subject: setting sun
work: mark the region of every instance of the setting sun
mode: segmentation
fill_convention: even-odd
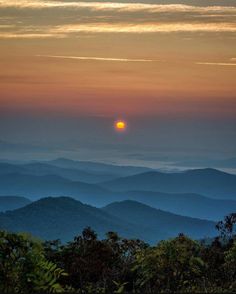
[[[120,121],[122,120],[118,121],[115,123],[115,125],[116,129],[120,131],[124,131],[125,130],[127,125],[125,121]]]

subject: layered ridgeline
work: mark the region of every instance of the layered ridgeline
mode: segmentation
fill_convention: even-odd
[[[160,209],[171,212],[177,214],[198,218],[211,220],[218,221],[224,218],[224,216],[236,211],[236,200],[229,200],[215,199],[203,196],[198,194],[188,193],[165,193],[161,192],[139,191],[128,191],[130,192],[120,193],[124,199],[128,199],[137,201],[148,205],[155,208]]]
[[[132,166],[128,166],[130,165],[123,166],[97,162],[85,161],[77,161],[64,158],[60,158],[46,162],[48,164],[59,167],[75,169],[89,172],[90,173],[100,174],[118,177],[119,175],[121,176],[125,176],[132,175],[152,170],[152,169],[146,167]]]
[[[110,197],[111,193],[106,189],[94,184],[90,184],[82,182],[76,181],[72,181],[59,176],[53,175],[38,176],[22,174],[15,173],[13,174],[6,174],[0,176],[0,195],[23,195],[28,198],[35,200],[43,197],[52,196],[71,196],[86,203],[93,204],[96,206],[100,205],[104,205]]]
[[[51,196],[55,197],[62,196],[69,196],[92,206],[101,207],[116,201],[131,200],[138,201],[153,207],[159,209],[186,216],[217,221],[232,212],[236,211],[236,176],[212,169],[202,169],[194,170],[178,173],[163,173],[140,167],[118,166],[100,163],[86,162],[63,159],[58,159],[48,162],[40,162],[24,164],[20,164],[0,163],[0,196],[13,195],[24,196],[31,200],[36,200],[45,197]],[[94,184],[99,178],[102,182]],[[104,178],[110,180],[104,182]],[[76,179],[85,179],[80,181]]]
[[[0,175],[9,174],[15,174],[13,173],[28,175],[42,176],[49,175],[56,175],[74,181],[80,181],[88,183],[96,183],[117,178],[123,176],[127,176],[136,174],[152,170],[144,167],[123,166],[119,166],[108,164],[84,161],[75,161],[61,158],[54,160],[45,162],[35,162],[23,164],[17,164],[6,162],[0,162]]]
[[[102,185],[103,187],[117,191],[141,190],[142,191],[153,191],[169,193],[195,193],[218,199],[236,199],[236,175],[229,174],[224,172],[209,168],[204,169],[199,169],[176,173],[163,173],[155,171],[146,172],[141,174],[125,177],[124,177],[107,182]]]
[[[124,194],[122,193],[110,198],[108,197],[103,198],[99,198],[99,200],[103,200],[103,205],[106,205],[112,202],[112,198],[116,201],[133,200],[161,210],[172,212],[172,213],[195,218],[206,219],[214,221],[218,221],[222,219],[227,215],[235,211],[236,211],[236,201],[228,200],[224,200],[212,199],[196,194],[170,194],[157,192],[139,191],[131,191]],[[32,202],[30,200],[24,197],[16,196],[0,196],[0,213],[9,210],[14,210],[30,204]],[[96,197],[90,197],[90,201],[86,201],[86,198],[84,203],[92,202],[93,205],[96,205]],[[78,199],[84,197],[77,197]]]
[[[38,181],[37,177],[45,177],[38,180],[47,182],[46,177],[52,176],[56,176],[56,183],[53,185],[53,178],[48,179],[52,182],[52,189],[49,189],[49,193],[57,189],[58,182],[64,183],[68,187],[64,189],[70,196],[70,185],[74,188],[76,181],[81,186],[85,183],[89,184],[94,183],[98,186],[114,191],[146,191],[170,193],[194,193],[218,199],[227,199],[236,200],[236,175],[230,174],[210,168],[190,170],[184,172],[172,173],[165,173],[140,167],[118,166],[99,163],[76,161],[62,159],[58,159],[47,163],[39,163],[41,162],[20,165],[5,163],[0,163],[0,195],[6,195],[9,190],[11,190],[13,195],[19,195],[20,188],[27,190],[27,187],[24,187],[24,182]],[[36,176],[29,178],[25,177],[20,179],[21,185],[19,185],[17,175]],[[16,185],[10,189],[11,183],[11,178],[15,177],[15,181]],[[38,191],[34,191],[29,187],[30,193],[34,195]],[[103,181],[104,178],[114,178],[108,181]],[[44,187],[45,192],[47,193],[47,187]]]
[[[57,198],[44,198],[17,210],[5,212],[0,214],[0,229],[17,232],[28,232],[38,237],[45,239],[60,239],[64,241],[68,241],[81,232],[85,227],[90,226],[97,231],[100,237],[104,237],[105,233],[109,231],[113,231],[118,232],[121,236],[129,238],[138,238],[150,243],[154,243],[160,240],[174,237],[180,233],[184,233],[189,236],[197,239],[205,237],[211,237],[216,234],[214,222],[186,217],[180,216],[152,208],[137,202],[131,201],[126,201],[118,203],[114,203],[100,209],[87,205],[68,197],[59,197]]]
[[[196,218],[185,217],[157,209],[151,207],[135,201],[125,200],[127,201],[117,202],[113,203],[103,208],[107,212],[116,217],[122,218],[122,220],[128,221],[133,224],[137,225],[139,227],[144,227],[150,234],[150,241],[152,236],[154,242],[159,230],[165,234],[159,239],[165,239],[170,238],[176,236],[180,233],[183,233],[196,239],[204,237],[215,236],[216,233],[215,228],[215,223],[210,221],[196,219]]]
[[[72,240],[74,236],[80,233],[85,227],[90,226],[96,230],[101,237],[108,231],[118,231],[121,235],[128,236],[132,235],[135,237],[142,236],[141,232],[138,231],[138,227],[133,226],[117,218],[112,216],[100,209],[90,206],[84,204],[71,198],[65,197],[52,198],[44,198],[17,210],[0,214],[0,229],[2,229],[17,232],[27,232],[31,233],[35,236],[45,239],[60,239],[64,241]]]

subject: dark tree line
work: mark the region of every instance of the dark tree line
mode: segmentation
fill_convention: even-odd
[[[109,232],[104,240],[99,240],[95,232],[89,228],[84,229],[80,236],[75,237],[73,241],[62,245],[59,240],[42,242],[26,234],[17,234],[1,231],[0,236],[0,293],[34,293],[41,292],[58,293],[62,292],[77,293],[168,293],[179,292],[194,293],[204,292],[209,293],[236,292],[236,238],[235,234],[236,214],[231,214],[216,225],[220,235],[213,240],[197,242],[182,234],[174,239],[159,242],[156,246],[150,246],[139,240],[122,239],[115,232]]]

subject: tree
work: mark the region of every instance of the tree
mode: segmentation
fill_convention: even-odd
[[[57,292],[61,292],[64,290],[58,282],[59,278],[63,275],[65,275],[65,272],[54,264],[46,260],[41,242],[37,241],[26,235],[8,233],[0,230],[0,293],[33,293],[38,291]]]
[[[236,292],[236,240],[233,245],[229,250],[225,252],[225,260],[224,269],[226,273],[227,277],[227,288],[231,291]]]
[[[194,290],[203,291],[204,287],[204,274],[206,267],[204,262],[200,256],[201,247],[198,243],[182,235],[172,240],[166,241],[162,241],[155,247],[149,248],[144,251],[140,251],[137,255],[137,260],[134,269],[137,272],[138,278],[136,282],[136,288],[140,290],[141,289],[145,292],[153,293],[162,292],[173,292],[194,291]]]
[[[232,239],[226,238],[223,243],[221,237],[217,237],[210,243],[205,244],[194,241],[181,234],[177,238],[159,242],[156,246],[152,247],[139,240],[123,239],[113,232],[108,232],[105,240],[99,240],[96,233],[90,228],[85,228],[81,235],[75,237],[73,241],[63,245],[59,240],[42,242],[24,234],[14,234],[0,231],[0,293],[25,293],[56,292],[95,293],[132,293],[187,292],[191,293],[208,292],[212,293],[231,292],[236,292],[236,241],[233,233],[234,215],[229,215],[219,227],[224,232],[230,232]]]
[[[218,222],[216,226],[217,229],[220,233],[221,237],[225,240],[225,239],[230,240],[232,240],[235,236],[236,217],[236,213],[232,213],[225,217],[223,221]]]

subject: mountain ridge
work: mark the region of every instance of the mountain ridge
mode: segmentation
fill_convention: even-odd
[[[47,197],[34,202],[24,207],[11,211],[0,213],[0,229],[19,232],[28,232],[38,237],[45,239],[61,239],[65,241],[69,240],[81,232],[84,228],[89,226],[96,231],[97,231],[100,237],[104,236],[108,231],[114,231],[124,237],[144,239],[147,242],[154,243],[162,239],[167,239],[175,236],[182,232],[188,234],[192,237],[196,238],[200,238],[207,234],[208,238],[214,236],[214,222],[185,217],[153,208],[136,201],[130,201],[116,202],[102,208],[98,208],[88,205],[69,197]]]
[[[137,190],[158,192],[171,193],[194,193],[213,198],[220,199],[220,198],[225,199],[236,200],[236,175],[234,175],[209,168],[203,169],[190,170],[178,173],[162,173],[157,171],[153,171],[125,177],[102,183],[100,185],[105,188],[120,192],[125,191]]]
[[[145,226],[150,230],[155,232],[157,227],[161,227],[161,229],[165,231],[168,237],[170,238],[180,233],[184,233],[193,238],[199,238],[201,234],[207,233],[213,236],[214,227],[215,223],[210,221],[198,219],[190,217],[182,216],[158,209],[149,206],[139,202],[131,200],[124,200],[126,201],[115,202],[108,205],[103,208],[103,209],[111,214],[124,220],[128,220],[136,225],[140,225]]]

